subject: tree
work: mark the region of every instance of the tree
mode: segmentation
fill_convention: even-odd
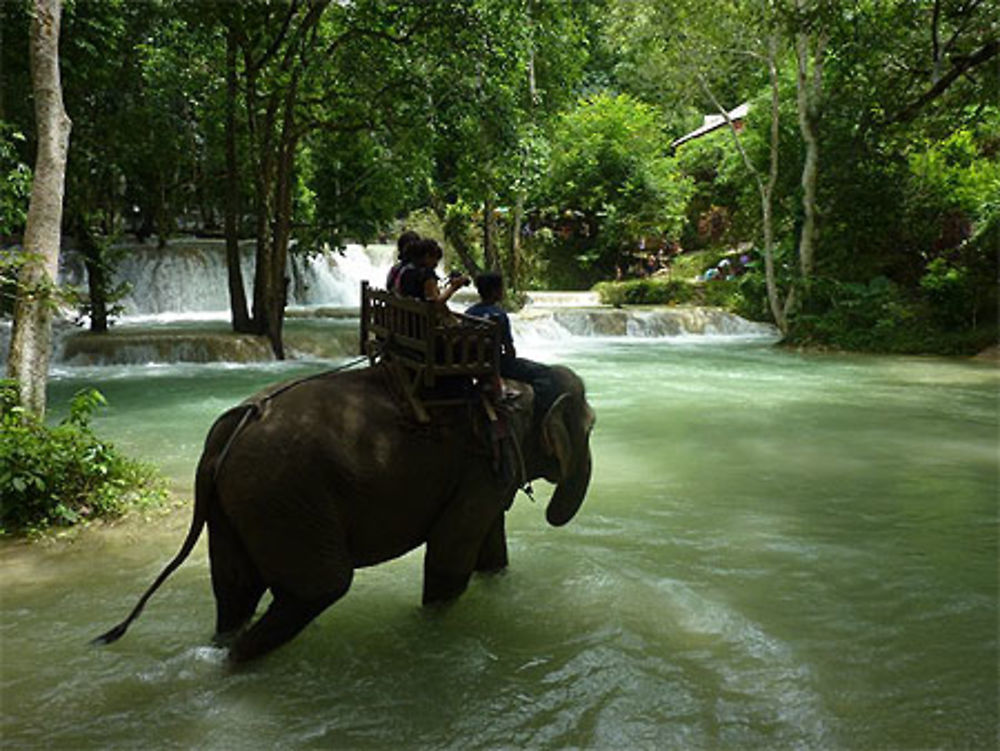
[[[48,365],[51,351],[51,337],[55,282],[59,259],[65,170],[71,124],[63,106],[59,64],[59,38],[61,15],[61,0],[34,0],[30,31],[30,58],[38,138],[38,150],[24,238],[24,262],[19,272],[14,322],[7,373],[18,382],[21,404],[33,414],[44,416]]]
[[[823,93],[823,73],[828,35],[825,27],[826,21],[822,16],[821,2],[812,2],[808,0],[795,0],[795,27],[793,31],[797,69],[796,84],[796,97],[798,120],[805,153],[801,176],[803,220],[800,234],[798,255],[802,282],[807,283],[813,272],[814,260],[818,229],[817,185],[819,177],[820,142],[818,133]]]
[[[714,109],[725,120],[734,145],[752,181],[758,201],[768,303],[773,318],[781,330],[786,332],[788,314],[796,299],[794,285],[781,289],[776,260],[776,229],[775,206],[781,157],[781,67],[785,45],[773,4],[767,0],[751,4],[739,4],[726,0],[704,3],[668,3],[652,0],[644,5],[644,12],[633,14],[624,6],[619,6],[612,29],[621,47],[632,78],[642,80],[658,76],[657,83],[644,86],[656,96],[678,103],[691,103],[697,112]],[[728,114],[737,103],[746,101],[763,86],[769,93],[761,116],[761,108],[753,107],[749,120],[767,122],[763,159],[746,147],[744,137]]]
[[[550,166],[541,195],[549,217],[548,222],[563,238],[555,245],[572,256],[563,260],[584,270],[583,278],[592,281],[615,273],[615,268],[630,265],[630,255],[643,246],[643,240],[677,239],[692,185],[676,168],[674,158],[666,156],[665,138],[655,110],[625,95],[600,93],[581,101],[575,109],[562,115],[553,130]]]
[[[469,2],[462,8],[463,20],[432,48],[424,64],[428,91],[427,128],[433,144],[434,169],[429,188],[429,202],[446,230],[444,235],[470,274],[482,267],[505,270],[509,287],[517,288],[521,280],[521,231],[526,201],[544,175],[545,133],[548,124],[565,105],[576,100],[588,53],[584,39],[589,19],[586,13],[595,0],[570,4],[552,0]]]
[[[997,56],[998,21],[989,3],[978,0],[885,1],[769,0],[749,4],[720,0],[696,3],[648,1],[622,4],[611,29],[623,52],[623,81],[667,103],[688,102],[695,87],[720,114],[740,100],[754,103],[742,131],[730,128],[735,150],[751,175],[763,238],[769,306],[776,323],[794,340],[803,330],[827,334],[851,323],[843,311],[866,309],[883,332],[913,328],[915,319],[941,329],[945,321],[962,321],[975,330],[992,296],[972,282],[989,275],[991,253],[983,253],[982,229],[994,221],[992,212],[967,199],[964,185],[985,185],[996,157],[996,140],[979,133],[992,116],[1000,79],[985,73]],[[738,215],[750,205],[748,194],[734,200]],[[815,323],[826,315],[829,325]]]
[[[386,3],[375,0],[354,3],[302,2],[295,0],[286,4],[256,3],[223,6],[222,20],[237,45],[238,74],[247,134],[246,163],[253,179],[256,250],[252,328],[268,337],[276,357],[284,357],[282,333],[286,292],[286,266],[295,224],[295,210],[304,208],[299,200],[301,158],[310,136],[320,130],[359,135],[377,132],[393,119],[394,103],[413,95],[418,80],[414,67],[405,65],[404,50],[416,44],[429,30],[451,28],[458,7],[448,0],[433,2]]]
[[[667,3],[651,0],[646,14],[639,14],[639,38],[647,40],[643,50],[653,49],[654,59],[665,58],[670,64],[658,66],[660,71],[672,66],[685,78],[696,81],[706,103],[724,118],[737,150],[755,186],[758,197],[767,294],[771,313],[781,332],[788,332],[791,316],[801,297],[800,291],[812,275],[818,237],[819,128],[823,87],[823,69],[828,35],[826,29],[833,6],[823,0],[763,0],[748,5],[725,0],[705,3]],[[799,206],[803,218],[797,244],[798,274],[786,274],[783,285],[776,263],[776,223],[775,210],[783,150],[802,149],[785,162],[801,163]],[[753,112],[750,120],[765,123],[767,153],[756,159],[744,145],[745,139],[727,113],[739,101],[748,101],[764,86],[770,92],[763,116]],[[783,145],[780,133],[783,92],[781,68],[789,53],[794,55],[797,117],[801,141]],[[629,20],[624,28],[635,28],[636,22]],[[665,88],[677,94],[679,84]]]

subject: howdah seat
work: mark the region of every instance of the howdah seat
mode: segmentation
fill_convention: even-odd
[[[360,341],[361,354],[367,356],[372,364],[381,363],[388,368],[419,421],[428,423],[427,405],[455,402],[440,395],[442,385],[464,378],[484,383],[493,382],[499,372],[500,344],[499,327],[495,321],[453,313],[434,303],[399,296],[391,292],[371,287],[365,280],[361,282]]]

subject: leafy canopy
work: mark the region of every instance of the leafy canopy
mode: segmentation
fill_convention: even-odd
[[[550,216],[580,216],[580,225],[563,245],[585,265],[601,273],[610,273],[626,253],[641,246],[644,238],[677,237],[683,224],[686,204],[691,194],[692,182],[677,169],[675,159],[667,154],[668,140],[656,109],[627,95],[602,92],[580,101],[576,107],[557,120],[552,132],[550,168],[543,188],[545,205]]]

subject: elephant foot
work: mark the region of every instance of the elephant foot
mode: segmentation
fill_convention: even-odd
[[[508,570],[507,565],[500,566],[479,568],[476,569],[476,573],[480,575],[493,577],[505,574]]]
[[[457,574],[450,572],[431,571],[425,569],[422,604],[426,606],[431,605],[442,604],[455,599],[463,593],[467,587],[471,573]]]
[[[485,553],[486,551],[481,552],[475,567],[475,571],[479,573],[499,573],[507,568],[509,563],[506,548],[503,549],[491,555]]]
[[[229,648],[234,644],[236,640],[246,629],[246,623],[238,628],[223,632],[217,632],[212,636],[212,645],[220,648]]]
[[[293,596],[275,594],[275,598],[265,613],[249,628],[237,635],[229,651],[229,662],[234,663],[241,663],[264,655],[289,641],[324,610],[341,596],[342,592],[317,600],[305,601]]]

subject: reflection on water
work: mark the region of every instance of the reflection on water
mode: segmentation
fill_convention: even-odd
[[[564,529],[547,528],[539,505],[519,497],[510,515],[511,568],[501,576],[477,577],[467,593],[447,610],[428,612],[419,607],[420,553],[359,573],[350,593],[284,649],[234,674],[208,642],[214,615],[204,543],[158,594],[125,638],[107,649],[89,649],[84,642],[120,619],[178,546],[188,523],[188,511],[84,535],[72,544],[3,547],[2,736],[7,747],[102,748],[598,748],[991,748],[997,739],[997,370],[991,366],[937,359],[819,356],[778,351],[758,341],[574,341],[527,353],[568,363],[584,375],[597,416],[594,482],[581,514]],[[58,374],[49,402],[56,404],[81,385],[99,385],[112,403],[97,425],[125,448],[156,461],[186,493],[206,429],[218,413],[269,382],[329,366],[317,361],[232,367],[195,365],[79,369]]]

